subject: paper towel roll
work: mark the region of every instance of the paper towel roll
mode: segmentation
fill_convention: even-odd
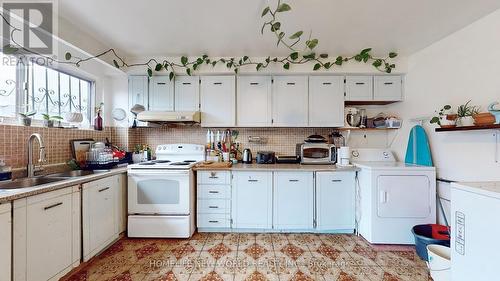
[[[343,166],[348,166],[350,163],[350,151],[349,147],[347,147],[343,146],[345,147],[340,147],[338,150],[338,165]]]

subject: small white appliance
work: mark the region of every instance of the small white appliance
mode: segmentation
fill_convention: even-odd
[[[500,182],[477,182],[473,183],[451,183],[451,196],[452,200],[451,205],[451,258],[452,262],[451,271],[451,280],[456,281],[487,281],[499,279],[499,261],[498,254],[500,247],[498,240],[500,236],[500,225],[496,219],[496,214],[500,214]]]
[[[324,143],[305,143],[301,145],[300,152],[301,164],[336,164],[336,149],[335,145]]]
[[[337,149],[337,165],[342,166],[349,166],[350,164],[350,151],[349,147],[343,146]]]
[[[360,168],[358,175],[359,182],[357,219],[358,223],[358,231],[368,242],[376,244],[414,244],[414,239],[411,230],[414,225],[436,223],[436,173],[434,167],[410,165],[397,161],[390,150],[382,149],[352,149],[351,154],[351,160],[354,165]]]
[[[135,237],[189,238],[195,230],[195,183],[194,174],[191,168],[198,162],[204,160],[204,145],[188,144],[167,144],[156,147],[156,160],[134,164],[128,166],[128,237]]]

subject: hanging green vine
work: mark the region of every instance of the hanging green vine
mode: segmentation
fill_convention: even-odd
[[[41,54],[36,53],[14,42],[15,46],[8,45],[4,46],[3,52],[7,54],[12,54],[21,49],[26,52],[38,55],[55,62],[74,65],[78,67],[83,63],[110,54],[114,57],[112,61],[116,68],[147,67],[147,74],[151,77],[154,71],[167,71],[171,81],[177,73],[184,72],[188,75],[191,75],[203,65],[209,65],[213,67],[219,64],[223,64],[228,69],[238,73],[241,68],[247,66],[254,66],[257,71],[267,68],[271,64],[281,64],[286,71],[293,65],[297,65],[309,63],[313,63],[312,70],[329,69],[335,66],[342,66],[343,64],[353,60],[362,63],[369,63],[378,70],[383,72],[390,73],[397,66],[389,61],[397,56],[397,52],[391,52],[385,57],[375,57],[371,54],[372,48],[367,48],[352,56],[337,56],[333,59],[326,53],[317,54],[315,50],[319,43],[319,39],[309,37],[304,43],[304,48],[300,50],[295,47],[302,41],[304,31],[297,31],[289,36],[282,30],[282,24],[278,19],[278,14],[292,10],[291,6],[278,0],[277,5],[272,9],[269,5],[263,9],[261,16],[266,20],[263,24],[261,30],[262,35],[267,28],[276,36],[277,42],[277,46],[282,45],[291,51],[287,57],[268,57],[261,61],[254,61],[248,56],[225,58],[211,58],[206,54],[196,58],[189,60],[187,56],[182,56],[179,62],[168,60],[162,60],[150,59],[142,63],[129,64],[111,48],[96,55],[83,58],[75,56],[68,52],[65,55],[65,61],[60,61]],[[3,20],[12,27],[7,21],[2,13]],[[16,32],[15,27],[11,32]]]

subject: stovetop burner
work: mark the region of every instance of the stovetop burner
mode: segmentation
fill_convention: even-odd
[[[138,164],[139,165],[146,165],[146,166],[150,165],[154,165],[157,163],[153,162],[143,162]]]
[[[168,163],[172,161],[168,160],[153,160],[150,162],[157,163]]]
[[[193,163],[197,162],[199,161],[193,160],[185,160],[182,162]]]
[[[185,162],[176,162],[169,164],[172,165],[177,166],[190,165],[190,163],[188,162],[183,161]]]

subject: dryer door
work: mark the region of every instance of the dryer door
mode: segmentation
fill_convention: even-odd
[[[378,204],[377,213],[379,217],[386,218],[425,218],[429,216],[431,211],[431,184],[429,178],[423,175],[380,175],[377,179]]]

